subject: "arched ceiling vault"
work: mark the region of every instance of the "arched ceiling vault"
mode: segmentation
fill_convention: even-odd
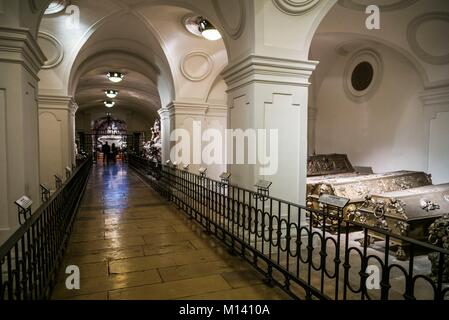
[[[64,51],[64,59],[57,65],[40,72],[40,93],[45,94],[73,95],[81,110],[92,108],[106,98],[103,91],[107,89],[118,89],[117,106],[151,113],[175,100],[205,101],[214,82],[228,62],[228,58],[224,40],[212,42],[188,33],[182,23],[184,17],[188,14],[195,14],[209,16],[196,9],[193,1],[185,0],[181,1],[99,0],[93,5],[92,1],[86,0],[71,1],[80,7],[80,29],[68,33],[63,26],[64,13],[43,17],[40,32],[54,36]],[[125,73],[125,80],[118,84],[109,83],[105,76],[107,71],[119,71]],[[213,23],[217,23],[215,14],[211,14]],[[212,4],[208,3],[206,7],[213,10]]]

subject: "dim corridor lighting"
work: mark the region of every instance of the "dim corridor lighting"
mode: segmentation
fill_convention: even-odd
[[[112,108],[115,104],[115,102],[113,101],[104,101],[104,105],[108,108]]]
[[[219,39],[221,39],[221,35],[217,29],[208,21],[208,20],[204,19],[199,23],[199,31],[201,32],[202,36],[208,40],[215,41]]]
[[[112,99],[116,97],[118,95],[118,91],[114,90],[106,90],[105,93],[107,97]]]
[[[117,83],[122,81],[124,77],[124,75],[122,73],[118,72],[108,72],[107,75],[108,79],[112,82]]]

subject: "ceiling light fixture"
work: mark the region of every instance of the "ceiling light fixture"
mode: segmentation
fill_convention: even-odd
[[[108,108],[112,108],[115,104],[115,102],[113,101],[104,101],[104,105]]]
[[[124,75],[122,73],[118,72],[108,72],[107,75],[108,79],[112,82],[117,83],[122,81],[124,77]]]
[[[109,98],[113,99],[114,98],[118,95],[118,91],[117,90],[113,90],[110,89],[106,90],[105,91],[105,95]]]
[[[219,32],[208,20],[204,19],[202,19],[199,23],[198,28],[204,38],[211,41],[215,41],[222,38],[220,33]]]

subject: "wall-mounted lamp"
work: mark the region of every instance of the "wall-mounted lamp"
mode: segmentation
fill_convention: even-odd
[[[218,30],[207,20],[206,19],[202,19],[199,23],[198,27],[200,32],[202,36],[208,40],[215,41],[221,39],[222,37]]]

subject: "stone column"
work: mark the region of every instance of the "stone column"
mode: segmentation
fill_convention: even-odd
[[[45,58],[35,39],[26,29],[17,29],[0,27],[0,161],[0,243],[18,227],[17,209],[14,203],[21,195],[26,195],[33,200],[32,211],[40,206],[39,181],[39,149],[38,104],[37,100],[38,80],[37,74],[43,63]]]
[[[57,174],[65,179],[65,167],[71,168],[73,163],[74,150],[74,115],[78,107],[71,97],[42,95],[39,98],[39,135],[40,157],[40,181],[54,187],[54,175]]]
[[[71,147],[70,150],[71,154],[69,155],[71,156],[70,161],[71,165],[76,165],[76,113],[79,107],[78,106],[74,99],[70,99],[69,110],[69,142]]]
[[[212,178],[217,179],[222,172],[226,171],[225,154],[224,150],[225,130],[227,126],[227,106],[219,104],[174,101],[164,108],[160,109],[159,114],[161,116],[163,149],[163,161],[168,160],[182,162],[189,165],[189,172],[198,173],[198,169],[202,166],[208,169],[207,175]],[[190,138],[189,145],[190,147],[188,159],[170,159],[170,154],[171,148],[175,145],[175,141],[170,141],[170,135],[174,129],[184,129]],[[215,161],[212,163],[203,156],[203,150],[205,153],[212,148],[212,142],[219,149],[222,154],[221,161]],[[221,142],[215,140],[220,135],[222,139]],[[206,131],[214,136],[203,135]],[[222,148],[219,148],[220,144]]]
[[[273,129],[278,131],[278,149],[271,147],[271,154],[266,152],[271,159],[271,167],[277,169],[273,172],[265,174],[259,169],[264,168],[259,158],[256,164],[248,164],[244,165],[234,164],[230,166],[234,182],[251,189],[259,178],[273,182],[270,192],[273,196],[304,205],[306,193],[307,134],[308,110],[308,94],[309,78],[317,63],[310,61],[305,61],[255,55],[250,55],[245,58],[230,64],[223,72],[223,76],[228,85],[228,107],[230,108],[229,125],[231,129]]]
[[[423,115],[426,138],[425,140],[427,153],[427,172],[432,174],[433,182],[435,184],[445,183],[449,181],[449,170],[448,166],[449,160],[449,145],[447,141],[449,136],[449,85],[444,87],[426,88],[420,95],[423,105]]]

